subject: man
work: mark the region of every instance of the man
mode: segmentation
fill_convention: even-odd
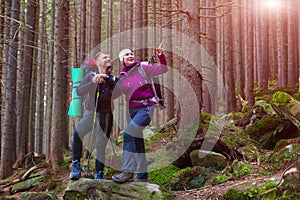
[[[104,179],[105,150],[112,128],[113,120],[111,100],[112,92],[115,86],[115,77],[111,73],[112,68],[110,58],[108,54],[100,52],[95,55],[95,60],[98,70],[98,74],[92,72],[86,75],[80,84],[76,91],[79,96],[86,96],[85,111],[84,116],[74,130],[72,146],[72,170],[70,174],[70,179],[75,180],[79,179],[81,176],[81,169],[80,162],[82,151],[82,140],[85,135],[93,129],[94,117],[94,112],[96,112],[97,121],[95,125],[97,135],[96,144],[96,149],[97,153],[95,165],[96,171],[94,178],[100,180]]]

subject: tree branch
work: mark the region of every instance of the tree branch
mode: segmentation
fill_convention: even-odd
[[[6,187],[10,186],[19,182],[26,180],[31,173],[36,170],[40,168],[45,168],[50,166],[49,163],[43,162],[44,163],[39,163],[39,164],[32,167],[26,172],[24,173],[22,177],[16,179],[6,184],[1,186],[0,188],[1,190]]]

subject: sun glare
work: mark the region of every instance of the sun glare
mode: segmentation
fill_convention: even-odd
[[[282,6],[281,3],[282,5],[282,0],[265,0],[264,3],[267,8],[276,9],[280,8]]]

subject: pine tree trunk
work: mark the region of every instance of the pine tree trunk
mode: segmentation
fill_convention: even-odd
[[[246,99],[248,102],[248,108],[252,108],[254,104],[254,49],[253,45],[254,41],[254,36],[253,29],[254,27],[253,22],[254,24],[253,17],[253,1],[251,0],[244,0],[245,9],[243,10],[244,14],[244,19],[247,19],[244,23],[244,42],[245,46],[243,47],[245,51],[246,61],[245,59],[246,75]]]
[[[79,38],[79,39],[80,57],[79,55],[80,61],[81,62],[83,62],[85,58],[86,54],[86,50],[87,44],[86,45],[87,39],[87,28],[86,15],[87,17],[86,7],[87,5],[86,0],[81,0],[80,3],[80,10],[79,14],[80,18],[80,28],[78,32],[81,35],[77,37]]]
[[[53,96],[52,119],[50,147],[50,159],[54,164],[55,168],[56,167],[63,162],[63,157],[62,152],[67,142],[65,136],[68,128],[66,119],[67,113],[67,109],[65,103],[68,97],[67,94],[67,86],[68,86],[66,77],[67,75],[68,64],[67,60],[68,50],[68,40],[69,6],[67,0],[55,0],[55,19],[54,42],[54,57],[53,80]]]
[[[260,76],[257,78],[259,79],[258,83],[259,83],[258,87],[259,89],[268,90],[269,69],[269,58],[270,60],[269,51],[269,25],[268,14],[269,16],[268,10],[262,9],[261,10],[261,44],[262,50],[260,54],[256,57],[261,56],[261,66],[257,66],[257,67],[260,72]]]
[[[38,154],[44,153],[43,152],[43,129],[44,107],[44,87],[43,80],[45,80],[45,75],[46,55],[44,51],[38,51],[37,60],[37,74],[36,95],[36,105],[35,110],[36,114],[35,123],[35,140],[36,138],[35,149]],[[41,5],[43,17],[42,17],[39,29],[40,34],[39,35],[39,49],[46,49],[46,36],[45,38],[46,32],[46,19],[47,5],[45,0],[44,0]]]
[[[101,22],[102,16],[101,18],[102,12],[102,0],[96,0],[94,1],[93,1],[91,17],[92,17],[91,22],[92,20],[91,31],[91,49],[89,50],[92,50],[100,43],[101,39]]]
[[[172,30],[172,17],[169,15],[165,15],[167,16],[163,18],[163,27],[164,27],[169,31],[163,32],[163,38],[164,44],[163,48],[167,50],[166,53],[165,51],[168,67],[172,67],[173,65],[173,60],[171,52],[172,52],[172,36],[171,38],[170,33]],[[167,122],[174,118],[174,96],[173,91],[169,90],[170,89],[165,88],[163,92],[164,92],[164,96],[165,102],[167,106],[165,112],[165,122]],[[169,70],[167,76],[165,76],[165,80],[168,84],[170,88],[173,88],[174,83],[173,82],[173,74],[172,70]],[[171,0],[167,0],[163,2],[163,9],[167,10],[171,10],[172,8],[172,2]]]
[[[10,42],[8,51],[9,51],[7,63],[6,68],[5,96],[5,100],[4,115],[1,130],[2,135],[1,142],[1,154],[0,171],[1,173],[0,178],[3,179],[11,175],[13,171],[12,170],[12,166],[15,158],[16,136],[16,116],[15,112],[16,100],[16,79],[17,69],[16,71],[17,62],[18,38],[18,22],[19,18],[20,2],[17,0],[13,0],[12,3],[11,19],[10,24]]]
[[[134,26],[135,24],[135,29],[141,29],[143,26],[143,1],[141,0],[135,2],[134,11],[135,15]],[[143,35],[140,31],[136,31],[135,40],[135,59],[138,60],[142,60],[143,58],[143,48],[142,50],[143,42]]]
[[[276,33],[277,49],[278,55],[277,53],[278,59],[278,86],[281,87],[286,86],[288,82],[287,63],[287,45],[286,47],[287,41],[287,34],[286,17],[285,12],[282,10],[285,8],[281,8],[276,14]]]
[[[243,63],[242,42],[242,33],[243,33],[241,20],[242,18],[241,11],[240,6],[241,8],[241,3],[240,1],[236,3],[236,7],[233,7],[233,24],[235,25],[233,31],[234,43],[233,47],[234,47],[233,51],[234,59],[234,63],[236,71],[235,73],[236,75],[236,87],[238,91],[238,95],[240,95],[244,100],[245,98],[245,90],[244,92],[245,84],[245,70],[242,64]],[[242,105],[240,99],[238,98],[239,99],[238,104],[237,106],[238,110],[242,109]]]
[[[224,31],[224,36],[226,39],[224,41],[224,56],[225,62],[224,60],[225,78],[226,99],[226,104],[227,106],[226,111],[228,112],[235,111],[236,107],[235,88],[234,78],[233,57],[233,52],[232,47],[233,43],[232,38],[232,15],[226,15],[224,18],[224,27],[225,33]],[[227,6],[224,11],[230,13],[231,11],[231,7]]]
[[[294,85],[298,83],[298,69],[296,63],[296,52],[297,52],[295,44],[296,38],[294,37],[296,32],[295,31],[295,17],[293,9],[294,9],[296,5],[295,4],[296,1],[292,0],[287,0],[287,28],[288,42],[287,44],[288,48],[287,52],[288,58],[287,69],[288,67],[288,85]],[[299,34],[298,37],[299,39]]]
[[[36,14],[37,2],[34,0],[28,2],[26,9],[27,10],[26,15],[26,27],[24,37],[24,53],[22,63],[21,77],[22,81],[21,97],[22,101],[20,112],[22,113],[23,117],[20,118],[20,122],[21,128],[19,142],[19,148],[17,153],[18,157],[14,167],[18,168],[22,161],[25,154],[29,152],[34,152],[34,132],[29,132],[30,124],[30,119],[29,115],[30,111],[31,91],[32,68],[34,55],[33,49],[35,41]],[[25,149],[25,143],[28,146]]]

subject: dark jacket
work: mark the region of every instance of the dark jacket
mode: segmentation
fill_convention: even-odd
[[[92,72],[88,74],[87,74],[80,84],[76,91],[78,95],[84,97],[85,101],[84,105],[84,109],[90,111],[90,112],[94,112],[95,108],[96,100],[97,93],[100,92],[98,101],[97,112],[111,112],[112,110],[112,100],[111,102],[112,93],[116,83],[116,77],[110,74],[105,83],[99,84],[94,84],[92,80],[95,75],[96,74]]]

